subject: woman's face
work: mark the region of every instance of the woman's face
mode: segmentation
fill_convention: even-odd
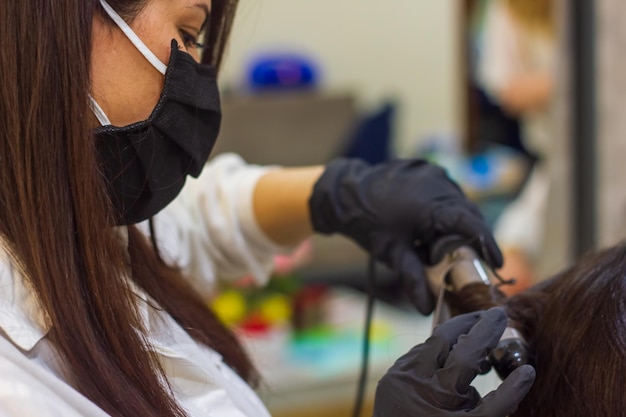
[[[129,40],[122,31],[109,20],[96,13],[93,24],[93,43],[91,63],[92,96],[105,112],[113,125],[121,126],[147,119],[157,103],[163,87],[163,75],[154,68]],[[176,40],[182,50],[187,52],[199,61],[201,51],[196,45],[198,36],[208,23],[212,0],[147,0],[144,9],[128,24],[149,49],[165,64],[169,62],[172,38]],[[99,125],[94,116],[94,127]]]

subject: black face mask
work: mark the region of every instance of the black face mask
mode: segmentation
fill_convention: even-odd
[[[179,50],[177,41],[172,40],[171,57],[166,71],[163,91],[155,108],[147,120],[123,127],[107,126],[100,127],[95,130],[96,143],[101,167],[108,183],[110,196],[118,213],[117,225],[126,225],[140,222],[150,218],[170,203],[180,193],[188,174],[196,178],[203,169],[217,138],[221,121],[221,111],[215,71],[211,66],[199,64],[188,54]]]

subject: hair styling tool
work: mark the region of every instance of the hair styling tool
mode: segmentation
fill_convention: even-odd
[[[513,281],[506,281],[499,276],[490,268],[485,266],[478,254],[472,247],[476,243],[476,239],[471,240],[458,236],[447,236],[435,242],[430,248],[429,261],[431,267],[427,268],[427,274],[430,288],[438,298],[433,320],[433,327],[451,318],[450,306],[446,303],[445,296],[446,292],[457,293],[463,288],[470,284],[483,284],[487,286],[509,284]],[[509,323],[502,336],[498,345],[489,354],[487,359],[502,380],[520,366],[531,363],[532,359],[526,343],[521,334]],[[494,307],[498,304],[494,301],[488,300]]]

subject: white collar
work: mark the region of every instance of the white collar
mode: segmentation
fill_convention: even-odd
[[[31,288],[18,259],[12,252],[5,239],[0,236],[0,328],[16,346],[25,351],[31,351],[40,340],[46,336],[51,327],[51,323],[40,304],[35,291]],[[149,330],[150,325],[148,312],[151,303],[155,305],[154,301],[150,301],[146,293],[129,279],[129,284],[132,290],[141,301],[136,303],[136,307],[145,330]],[[127,243],[128,237],[126,227],[121,227],[116,229],[122,239]]]
[[[28,286],[28,282],[19,263],[8,247],[4,239],[0,238],[0,327],[16,346],[25,351],[31,350],[50,330],[51,325],[40,305],[34,290]]]

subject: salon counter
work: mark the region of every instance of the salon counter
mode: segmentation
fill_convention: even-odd
[[[328,417],[347,417],[352,415],[361,365],[366,298],[361,292],[345,288],[333,288],[325,303],[324,308],[329,326],[328,331],[298,339],[287,330],[276,329],[262,336],[243,338],[263,379],[259,393],[274,417],[310,417],[324,415]],[[422,317],[416,312],[397,308],[381,302],[376,302],[374,309],[369,360],[369,369],[363,415],[371,415],[376,383],[396,359],[429,336],[431,327],[431,317]],[[493,372],[478,379],[475,384],[479,391],[485,393],[494,388],[497,378]]]

